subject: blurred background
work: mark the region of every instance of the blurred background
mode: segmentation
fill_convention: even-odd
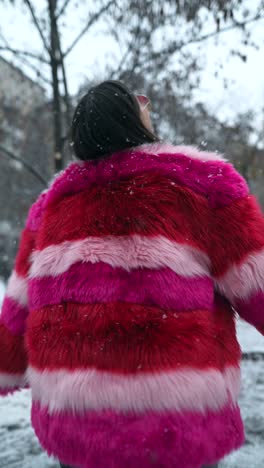
[[[80,97],[90,85],[107,78],[121,79],[136,92],[147,94],[152,99],[155,130],[164,138],[174,143],[194,144],[206,149],[213,149],[226,154],[243,174],[263,205],[264,201],[263,171],[264,151],[264,85],[263,74],[264,52],[264,0],[0,0],[0,257],[0,277],[7,279],[17,246],[17,240],[30,204],[45,187],[53,174],[64,167],[71,158],[68,134],[73,108]]]
[[[163,138],[173,143],[196,145],[203,149],[225,153],[247,180],[264,207],[264,187],[263,180],[264,156],[264,0],[0,0],[0,303],[17,248],[17,243],[29,207],[56,172],[64,168],[72,158],[68,131],[74,106],[90,86],[104,79],[121,79],[135,92],[147,94],[152,101],[155,131]],[[247,443],[239,458],[231,457],[225,466],[261,468],[264,464],[263,434],[264,424],[260,409],[264,404],[262,397],[264,382],[261,369],[264,347],[258,335],[242,326],[240,339],[245,343],[243,368],[246,373],[246,387],[242,396],[248,433]],[[4,425],[0,426],[0,440],[7,449],[0,453],[0,467],[14,467],[56,466],[54,461],[48,461],[29,431],[28,409],[27,397],[20,396],[17,400],[9,400],[0,407],[4,412]],[[19,431],[21,442],[18,449],[11,448],[17,440],[17,432],[11,437],[12,430]],[[18,413],[22,419],[18,426],[14,419]],[[258,409],[252,404],[257,399]]]

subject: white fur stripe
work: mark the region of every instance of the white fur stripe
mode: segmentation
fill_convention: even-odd
[[[221,153],[203,151],[193,146],[189,146],[183,145],[175,146],[169,143],[160,142],[162,143],[144,144],[136,148],[137,151],[142,149],[144,153],[147,153],[155,155],[163,154],[174,154],[175,156],[178,154],[182,154],[192,159],[196,159],[202,161],[227,161]],[[135,151],[134,147],[133,149],[129,151]]]
[[[21,276],[16,273],[16,271],[13,271],[11,276],[10,277],[7,287],[6,295],[20,304],[20,305],[25,306],[28,304],[28,283],[27,278]]]
[[[41,251],[35,251],[32,256],[32,265],[30,271],[30,277],[56,276],[66,271],[74,264],[78,262],[90,262],[94,264],[99,262],[103,262],[114,267],[120,267],[128,271],[139,268],[160,269],[158,268],[168,267],[178,274],[188,277],[199,276],[209,276],[210,261],[206,254],[201,251],[190,246],[171,241],[162,236],[152,237],[146,237],[134,235],[126,237],[109,236],[105,237],[89,237],[82,240],[74,241],[66,241],[58,245],[53,245],[48,247]]]
[[[4,389],[2,390],[20,387],[21,388],[25,386],[26,384],[26,379],[25,374],[11,374],[0,372],[0,389]]]
[[[246,259],[241,264],[232,266],[224,276],[216,280],[216,288],[232,302],[236,299],[246,299],[253,293],[259,291],[264,291],[264,249],[256,253],[248,255]]]
[[[228,367],[223,373],[218,370],[199,370],[188,368],[182,370],[152,374],[142,373],[135,375],[122,375],[93,369],[87,370],[64,370],[50,371],[46,370],[42,372],[30,366],[28,372],[28,380],[32,389],[33,399],[39,400],[42,406],[48,406],[50,411],[66,410],[70,409],[81,412],[90,409],[98,411],[104,409],[111,409],[124,411],[171,410],[180,411],[185,410],[202,412],[208,409],[217,411],[231,401],[236,402],[240,386],[240,370],[236,367]]]

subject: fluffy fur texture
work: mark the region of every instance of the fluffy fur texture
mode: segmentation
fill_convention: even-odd
[[[219,291],[233,303],[237,300],[246,300],[255,292],[263,293],[264,289],[264,248],[256,253],[248,255],[241,264],[232,266],[224,276],[218,279],[217,284]]]
[[[217,279],[222,277],[228,270],[234,266],[240,265],[248,259],[250,255],[255,255],[264,250],[264,217],[254,197],[250,196],[233,202],[230,206],[221,209],[211,210],[209,229],[210,242],[208,243],[209,247],[209,256],[211,260],[212,268],[212,273]],[[248,275],[248,282],[252,284],[252,278],[257,270],[251,272],[247,271]],[[232,284],[230,284],[230,289],[234,288],[234,281],[238,279],[233,278]]]
[[[158,270],[144,269],[137,269],[129,272],[121,268],[115,268],[101,262],[95,264],[79,262],[71,266],[67,272],[55,277],[50,276],[38,279],[29,279],[30,309],[39,309],[45,306],[65,302],[76,302],[86,304],[94,303],[123,302],[158,306],[164,309],[184,310],[188,311],[200,309],[212,310],[214,292],[212,279],[206,277],[186,278],[178,275],[169,268],[163,268]],[[194,296],[193,291],[198,291]],[[108,287],[104,288],[107,283]]]
[[[16,274],[22,277],[27,277],[30,266],[31,255],[35,248],[35,241],[36,233],[25,228],[21,235],[20,245],[19,248],[18,253],[16,258],[15,267]]]
[[[158,269],[166,267],[177,273],[187,277],[203,276],[209,276],[209,270],[210,262],[206,254],[188,245],[178,244],[163,237],[141,237],[136,235],[128,237],[107,237],[101,238],[91,237],[78,241],[66,241],[56,246],[51,246],[41,251],[35,251],[32,256],[32,265],[29,275],[30,278],[35,278],[47,276],[57,276],[66,271],[73,265],[78,262],[88,262],[94,264],[99,262],[103,262],[113,267],[122,268],[127,271],[141,268]]]
[[[25,331],[26,320],[29,312],[28,306],[22,306],[16,301],[6,296],[3,303],[1,315],[1,322],[7,327],[9,331],[15,335],[23,335]]]
[[[5,387],[0,388],[0,396],[4,397],[12,394],[20,390],[21,388],[21,382],[20,382],[18,387],[9,387],[3,388]]]
[[[26,378],[25,374],[12,374],[0,372],[0,388],[8,393],[9,393],[22,387],[26,384]]]
[[[7,286],[6,295],[12,299],[18,302],[20,305],[25,306],[28,304],[28,284],[27,277],[23,277],[17,274],[14,270],[10,278]]]
[[[147,144],[142,145],[136,149],[145,153],[154,155],[167,154],[178,155],[178,154],[187,156],[191,158],[191,159],[195,159],[199,160],[203,162],[210,161],[227,161],[221,153],[202,151],[196,147],[183,145],[174,146],[174,145],[168,143],[158,142],[159,143]],[[134,152],[133,148],[131,151]]]
[[[213,210],[209,208],[207,200],[187,189],[171,184],[169,180],[156,175],[148,175],[138,179],[133,177],[128,180],[100,187],[100,196],[98,196],[98,187],[84,191],[56,202],[47,207],[41,228],[37,237],[37,250],[42,250],[51,245],[59,245],[66,241],[75,241],[84,240],[88,237],[109,238],[114,236],[125,237],[134,235],[146,238],[161,237],[180,244],[191,246],[210,256],[214,276],[222,276],[234,263],[239,263],[252,252],[263,249],[264,243],[264,219],[253,197],[248,197],[240,199],[222,209]]]
[[[222,304],[216,305],[214,311],[195,311],[184,313],[176,313],[172,310],[163,312],[158,308],[125,303],[113,303],[84,305],[67,303],[50,307],[30,313],[27,323],[26,343],[31,364],[41,370],[70,369],[74,370],[91,368],[125,374],[173,370],[190,366],[196,369],[214,369],[222,371],[226,366],[237,366],[240,359],[240,349],[236,339],[234,319],[229,309]]]
[[[29,212],[26,223],[26,227],[28,231],[35,232],[37,231],[40,225],[43,211],[44,205],[46,199],[47,191],[44,191],[39,197],[35,203],[32,206]]]
[[[264,334],[263,331],[263,325],[264,303],[264,296],[263,291],[258,291],[257,293],[253,293],[251,296],[244,300],[238,299],[235,302],[235,307],[239,310],[241,317],[256,327],[260,331]]]
[[[143,237],[150,236],[160,236],[176,242],[186,243],[203,251],[207,244],[210,213],[207,200],[203,197],[184,187],[179,186],[171,180],[154,173],[141,175],[137,177],[131,176],[123,180],[113,182],[100,186],[100,196],[98,190],[98,186],[94,186],[54,202],[46,207],[37,238],[37,249],[42,250],[50,245],[59,244],[66,240],[73,241],[93,237],[125,236],[138,235]]]
[[[207,412],[207,414],[198,414],[193,412],[179,413],[168,412],[163,413],[147,412],[142,415],[124,415],[110,410],[98,413],[93,411],[88,412],[83,415],[74,415],[70,413],[64,413],[50,414],[47,408],[41,408],[39,403],[35,402],[32,409],[32,422],[40,442],[50,455],[54,455],[66,463],[83,468],[134,468],[136,463],[137,468],[152,468],[153,466],[165,468],[201,468],[201,465],[214,463],[243,444],[244,440],[244,434],[239,409],[235,406],[228,406],[219,412]]]
[[[6,328],[4,324],[0,322],[0,373],[10,377],[12,383],[14,376],[21,375],[21,383],[25,372],[27,367],[27,358],[26,353],[24,347],[24,342],[23,337],[15,336]],[[1,382],[0,385],[1,388]]]
[[[83,190],[96,183],[104,183],[121,179],[125,179],[133,174],[135,176],[147,173],[157,173],[169,177],[172,181],[189,188],[197,193],[204,195],[209,201],[210,205],[214,207],[224,206],[235,200],[248,194],[248,189],[244,180],[234,169],[230,164],[217,160],[211,160],[205,161],[204,156],[199,159],[197,157],[197,150],[193,150],[194,159],[177,151],[177,147],[175,147],[175,153],[166,154],[166,147],[164,147],[165,154],[161,151],[158,156],[152,153],[150,146],[147,156],[144,150],[136,149],[132,151],[117,153],[110,158],[102,161],[95,165],[91,163],[74,163],[70,165],[64,174],[56,180],[47,196],[46,203],[51,203],[58,199]]]
[[[205,413],[209,410],[217,411],[231,402],[236,402],[240,388],[240,370],[236,367],[228,367],[221,372],[217,370],[199,370],[188,368],[162,373],[140,373],[136,375],[119,375],[108,372],[98,371],[94,369],[70,371],[61,370],[55,371],[40,371],[29,366],[27,376],[32,389],[32,398],[40,402],[41,406],[48,407],[50,414],[60,411],[69,411],[81,413],[87,410],[99,411],[110,408],[117,411],[126,412],[143,412],[151,410],[158,411],[191,411]]]
[[[159,145],[148,145],[117,153],[97,164],[91,162],[73,163],[53,181],[50,187],[32,207],[22,237],[13,277],[10,282],[9,294],[4,303],[0,329],[0,373],[5,376],[3,393],[18,384],[11,377],[20,375],[22,384],[28,363],[33,394],[37,400],[33,405],[33,425],[46,449],[68,464],[90,468],[101,466],[111,468],[158,465],[163,468],[176,467],[196,468],[214,462],[243,442],[243,429],[235,401],[238,395],[240,350],[236,338],[232,306],[260,330],[264,330],[263,295],[261,282],[264,241],[264,220],[256,201],[249,195],[246,183],[230,164],[212,153],[200,152],[194,148]],[[227,297],[221,299],[213,285]],[[29,307],[25,306],[28,291]]]

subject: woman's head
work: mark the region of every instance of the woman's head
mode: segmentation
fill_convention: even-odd
[[[147,103],[142,103],[143,99],[138,99],[134,94],[129,91],[127,87],[120,82],[116,81],[105,81],[89,90],[82,98],[76,108],[73,119],[71,132],[72,144],[76,157],[83,160],[96,160],[117,151],[147,143],[158,141],[152,130],[152,126]]]

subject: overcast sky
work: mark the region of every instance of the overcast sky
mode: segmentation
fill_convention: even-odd
[[[221,35],[220,45],[213,39],[208,40],[202,44],[202,60],[206,69],[202,74],[201,86],[196,93],[196,98],[206,103],[213,112],[223,119],[231,119],[239,112],[243,112],[249,109],[254,109],[257,113],[258,125],[263,125],[264,89],[264,20],[251,25],[253,37],[260,46],[260,50],[248,49],[248,59],[246,63],[235,57],[227,57],[231,45],[234,49],[238,44],[240,37],[238,32],[228,32]],[[122,53],[112,38],[106,36],[105,27],[101,23],[86,36],[79,43],[67,60],[67,70],[69,81],[70,92],[74,94],[87,77],[103,75],[105,59],[117,61]],[[5,6],[0,6],[0,33],[8,39],[10,45],[19,48],[39,51],[41,45],[38,35],[30,23],[27,11],[17,7]],[[67,34],[63,35],[64,49],[69,44],[86,19],[85,1],[83,5],[77,12],[73,7],[69,12],[67,19]],[[222,62],[223,67],[218,78],[213,76],[218,62]],[[223,86],[224,76],[230,81],[227,91]],[[46,0],[38,0],[39,9],[46,4]],[[251,7],[257,0],[250,0]],[[10,58],[10,55],[5,54],[5,58]],[[34,73],[27,71],[34,78]]]

